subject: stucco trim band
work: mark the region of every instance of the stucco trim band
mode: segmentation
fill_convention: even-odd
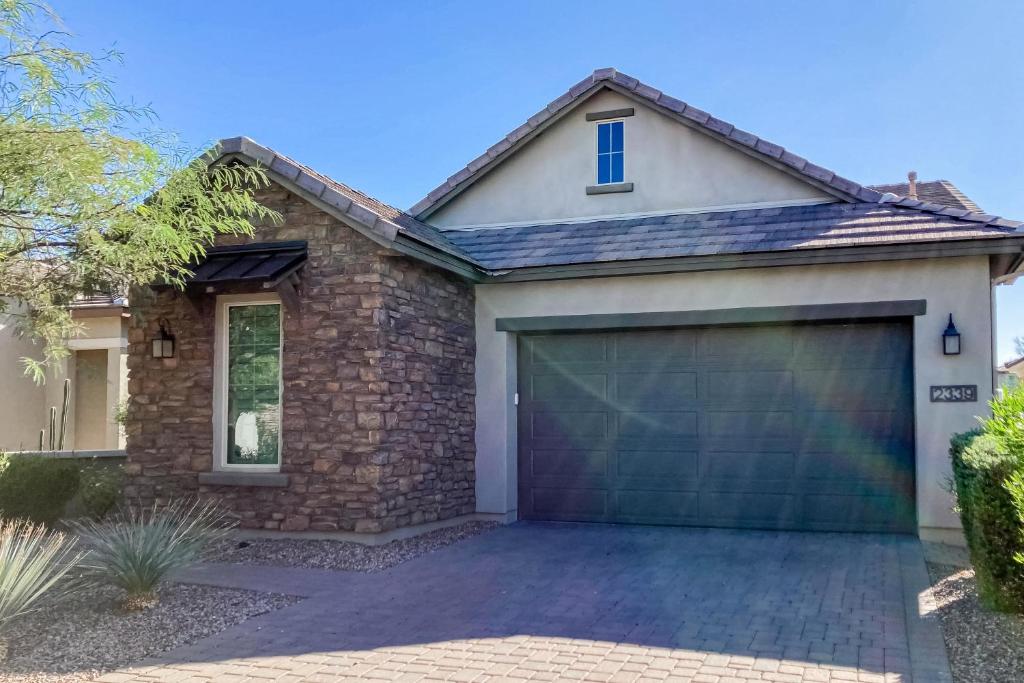
[[[633,192],[634,187],[633,182],[624,182],[622,183],[616,183],[596,185],[586,186],[586,195],[592,195]]]
[[[919,316],[926,314],[926,299],[912,300],[741,308],[668,312],[498,318],[495,324],[496,332],[527,332],[675,327],[740,324],[757,324],[779,322],[856,320],[861,319]]]
[[[634,116],[636,110],[632,107],[625,108],[603,111],[593,112],[587,113],[585,117],[587,121],[596,121],[629,117]]]

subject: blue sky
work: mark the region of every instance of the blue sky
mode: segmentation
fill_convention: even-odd
[[[611,66],[865,184],[900,181],[911,168],[923,179],[949,178],[988,212],[1024,220],[1024,63],[1018,46],[1024,31],[1024,6],[1019,2],[932,0],[928,2],[577,2],[566,0],[498,2],[282,2],[278,0],[141,2],[93,0],[85,2],[54,1],[80,48],[117,47],[126,61],[112,70],[120,95],[154,107],[161,125],[198,148],[218,138],[244,134],[394,205],[405,208],[595,68]],[[1024,334],[1024,283],[997,289],[999,358],[1013,356],[1012,337]]]

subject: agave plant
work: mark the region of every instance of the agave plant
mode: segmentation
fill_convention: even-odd
[[[215,505],[207,502],[180,500],[166,505],[147,508],[127,507],[106,521],[82,520],[68,522],[90,551],[82,565],[88,573],[103,581],[121,588],[126,595],[122,605],[128,610],[141,610],[155,605],[159,601],[158,588],[171,572],[188,566],[201,559],[204,549],[211,543],[228,534],[232,527],[225,513]]]
[[[77,585],[65,577],[82,560],[84,553],[77,550],[75,540],[64,533],[51,532],[43,525],[21,520],[0,521],[0,661],[4,660],[7,648],[2,636],[6,626],[15,618],[38,609],[42,597],[56,598],[74,589]]]

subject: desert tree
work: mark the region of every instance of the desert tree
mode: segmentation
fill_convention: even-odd
[[[0,315],[15,317],[19,331],[39,342],[39,356],[23,359],[28,373],[42,382],[47,368],[67,353],[63,342],[77,331],[68,307],[78,295],[95,293],[124,294],[136,286],[161,280],[181,286],[189,263],[196,261],[219,234],[251,234],[250,219],[274,219],[276,214],[256,202],[253,190],[267,182],[263,169],[236,165],[209,165],[217,150],[198,154],[174,142],[174,138],[155,129],[152,110],[119,100],[107,72],[121,56],[113,52],[93,54],[72,49],[70,35],[48,6],[27,0],[0,0]]]

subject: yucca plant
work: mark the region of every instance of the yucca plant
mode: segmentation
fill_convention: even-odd
[[[68,522],[90,551],[82,565],[88,573],[123,590],[125,594],[123,605],[126,610],[142,610],[154,605],[159,601],[158,588],[172,571],[186,567],[201,559],[204,549],[211,543],[230,533],[232,526],[224,511],[209,502],[179,500],[163,506],[155,505],[149,508],[127,507],[106,521],[80,520]]]
[[[66,576],[82,560],[84,553],[77,550],[75,539],[63,533],[49,531],[44,525],[21,520],[0,520],[0,663],[5,659],[7,648],[3,635],[9,623],[16,618],[39,608],[41,599],[44,595],[52,599],[68,593],[78,585]]]

